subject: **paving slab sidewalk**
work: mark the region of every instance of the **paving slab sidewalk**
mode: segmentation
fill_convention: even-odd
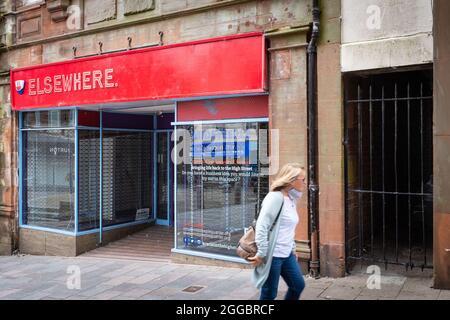
[[[65,258],[60,257],[20,255],[11,257],[0,257],[0,300],[51,300],[56,299],[75,300],[90,299],[111,300],[147,299],[160,300],[257,300],[260,292],[251,285],[251,270],[210,266],[201,266],[149,261],[122,260],[88,257]],[[382,272],[378,282],[373,280],[370,275],[361,271],[340,279],[323,278],[317,279],[305,277],[306,287],[302,295],[302,300],[446,300],[450,300],[450,292],[431,288],[431,278],[426,274],[414,274],[410,277],[401,274]],[[286,284],[280,280],[278,299],[283,299],[287,289]],[[196,287],[197,291],[190,292],[189,287]]]

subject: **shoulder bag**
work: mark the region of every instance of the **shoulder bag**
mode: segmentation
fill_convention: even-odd
[[[236,251],[238,255],[242,258],[247,260],[250,257],[254,257],[257,252],[257,246],[255,240],[255,233],[256,223],[259,213],[256,217],[251,226],[250,226],[245,230],[244,234],[239,241],[237,247]],[[283,209],[284,201],[283,202],[276,218],[270,229],[271,233]]]

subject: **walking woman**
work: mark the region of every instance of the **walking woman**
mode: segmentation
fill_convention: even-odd
[[[288,286],[288,290],[284,300],[298,300],[305,286],[304,279],[298,264],[295,249],[295,243],[294,239],[296,226],[299,220],[295,204],[305,190],[305,180],[306,172],[300,164],[292,163],[284,166],[272,184],[269,192],[263,200],[261,210],[256,224],[255,239],[258,250],[256,255],[247,259],[255,267],[252,279],[256,287],[261,290],[260,300],[274,300],[277,295],[280,274]]]

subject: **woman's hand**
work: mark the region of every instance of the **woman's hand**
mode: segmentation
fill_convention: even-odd
[[[265,258],[258,256],[253,256],[255,257],[251,257],[247,258],[247,262],[248,260],[253,267],[257,267],[261,265],[262,263],[263,265],[264,259]]]

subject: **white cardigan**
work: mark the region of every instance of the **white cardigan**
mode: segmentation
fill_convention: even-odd
[[[257,256],[264,257],[264,263],[254,269],[252,277],[252,280],[256,288],[260,289],[264,284],[268,277],[270,271],[273,253],[278,235],[280,223],[281,219],[278,219],[271,233],[270,230],[278,214],[282,208],[284,201],[284,197],[282,192],[271,192],[267,194],[262,203],[261,210],[257,220],[255,234],[255,240],[258,249]]]

